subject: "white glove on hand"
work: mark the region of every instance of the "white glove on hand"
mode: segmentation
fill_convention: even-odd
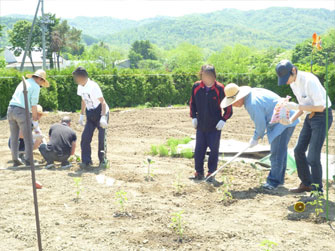
[[[225,124],[225,121],[221,120],[217,123],[216,128],[216,129],[220,131],[221,130],[222,130]]]
[[[251,148],[257,145],[258,144],[258,140],[254,140],[252,137],[251,140],[249,142],[249,147]]]
[[[100,123],[100,127],[104,128],[108,128],[106,127],[108,126],[106,116],[101,116]]]
[[[292,123],[291,119],[283,118],[281,118],[279,122],[279,123],[283,125],[287,125],[292,124]]]
[[[192,120],[192,124],[195,129],[197,129],[197,127],[198,123],[197,118],[193,118]]]
[[[288,102],[285,106],[286,109],[291,110],[299,110],[299,104],[298,104],[294,102]]]
[[[37,134],[41,133],[40,127],[39,126],[39,122],[38,121],[34,121],[32,122],[33,126],[34,132],[39,133]]]
[[[84,123],[84,119],[85,115],[81,114],[80,113],[80,118],[78,123],[82,126],[86,125]]]

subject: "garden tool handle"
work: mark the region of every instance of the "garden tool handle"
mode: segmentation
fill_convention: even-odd
[[[229,164],[237,158],[247,150],[248,150],[250,146],[248,145],[247,147],[238,153],[230,160],[214,172],[203,181],[206,181],[211,177],[215,176],[220,170]]]

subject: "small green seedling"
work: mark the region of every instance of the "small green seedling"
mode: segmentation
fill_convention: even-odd
[[[185,225],[186,224],[184,220],[183,219],[183,215],[184,211],[180,211],[178,212],[172,213],[171,222],[170,226],[173,230],[178,236],[178,241],[182,243],[184,231]]]
[[[170,147],[170,153],[171,157],[176,157],[178,155],[177,146],[173,145],[171,146]]]
[[[260,244],[261,247],[263,247],[263,251],[269,251],[274,250],[272,249],[276,246],[278,246],[278,244],[272,241],[268,240],[263,240]]]
[[[76,193],[76,202],[78,202],[80,197],[80,193],[82,188],[81,189],[81,184],[82,178],[78,177],[74,177],[73,179],[75,183]]]
[[[192,151],[192,149],[188,148],[184,148],[186,149],[182,149],[181,153],[181,157],[185,158],[192,159],[194,155]]]
[[[222,181],[223,185],[216,190],[221,194],[222,194],[221,200],[222,202],[226,202],[232,200],[233,198],[231,192],[229,192],[230,186],[230,180],[228,176],[222,176]]]
[[[317,220],[320,215],[320,214],[324,212],[323,209],[323,203],[322,199],[324,199],[324,197],[320,191],[318,190],[319,186],[318,184],[312,184],[315,188],[315,190],[311,191],[311,195],[315,198],[315,200],[311,202],[306,203],[313,206],[315,206],[315,214]]]
[[[164,157],[169,155],[169,150],[166,146],[162,145],[160,145],[159,144],[158,149],[159,156]]]
[[[155,163],[151,158],[147,158],[147,159],[146,163],[144,160],[144,164],[147,164],[147,175],[145,179],[147,180],[145,181],[152,181],[154,177],[154,170],[151,165],[154,163]]]
[[[156,145],[151,145],[151,149],[150,153],[153,157],[154,156],[158,154],[158,150]]]
[[[115,203],[120,206],[121,213],[126,213],[126,204],[128,200],[127,195],[128,194],[124,191],[120,190],[115,193]]]
[[[173,184],[174,188],[175,186],[175,190],[174,194],[177,195],[181,195],[183,192],[185,186],[181,181],[181,175],[180,172],[177,176],[176,174],[176,178]]]

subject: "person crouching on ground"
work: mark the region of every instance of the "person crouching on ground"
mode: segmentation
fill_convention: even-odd
[[[309,192],[313,189],[323,193],[321,156],[321,152],[326,136],[326,100],[328,99],[328,131],[331,126],[333,121],[333,116],[331,106],[331,102],[324,88],[317,77],[311,73],[301,71],[288,60],[282,60],[276,67],[276,72],[278,76],[278,85],[289,85],[296,97],[299,103],[289,102],[285,108],[297,111],[287,122],[288,125],[293,122],[305,112],[307,112],[302,129],[299,136],[297,144],[294,150],[295,159],[297,167],[298,175],[301,181],[299,187],[289,190],[293,193]],[[306,152],[308,148],[308,155],[306,158]]]
[[[195,176],[190,178],[199,181],[204,179],[204,160],[207,148],[208,146],[210,148],[210,152],[208,162],[208,172],[207,177],[217,170],[217,169],[221,132],[226,122],[232,115],[232,106],[225,107],[223,115],[220,105],[225,96],[224,91],[224,85],[216,81],[216,74],[214,66],[210,65],[205,65],[201,67],[200,75],[201,81],[196,82],[193,86],[190,102],[190,114],[193,126],[196,130],[196,142],[194,160],[195,158]],[[214,181],[214,177],[210,177],[207,181],[212,183]]]
[[[81,111],[79,123],[84,126],[84,118],[86,112],[86,122],[84,130],[82,134],[81,141],[81,156],[82,162],[80,167],[84,169],[90,169],[92,164],[91,153],[91,143],[94,131],[97,127],[99,133],[98,136],[98,156],[100,163],[100,167],[102,166],[106,158],[105,153],[107,149],[105,149],[105,131],[107,127],[108,123],[109,112],[109,108],[103,96],[101,89],[97,83],[88,78],[88,74],[86,70],[82,67],[78,67],[73,73],[74,79],[78,85],[77,94],[82,98],[81,105]]]
[[[37,133],[33,131],[32,133],[33,137],[33,150],[35,150],[45,141],[44,137],[42,133]],[[20,159],[24,159],[25,145],[22,131],[20,131],[19,136],[19,157]],[[44,113],[43,114],[43,109],[41,105],[37,105],[37,121],[40,122],[40,120],[42,117]],[[8,144],[10,150],[11,148],[11,140],[9,137]]]
[[[72,165],[68,162],[68,158],[75,153],[76,145],[76,139],[77,141],[76,133],[70,128],[71,124],[71,119],[67,115],[62,119],[61,123],[57,123],[51,126],[49,132],[49,142],[46,144],[40,144],[39,150],[41,154],[47,162],[46,168],[48,169],[53,167],[55,161],[61,162],[61,168],[67,168]]]
[[[280,185],[284,184],[285,173],[287,164],[287,152],[288,144],[293,133],[296,125],[300,121],[296,120],[294,123],[287,125],[283,125],[279,123],[270,124],[274,109],[281,97],[269,90],[261,88],[253,88],[246,86],[242,86],[240,87],[233,83],[229,83],[225,88],[225,92],[226,98],[221,102],[221,107],[224,108],[230,105],[234,107],[241,107],[244,105],[255,125],[255,130],[254,135],[249,142],[249,146],[253,147],[258,144],[258,140],[263,138],[266,133],[271,147],[271,154],[270,158],[271,164],[271,170],[267,178],[267,182],[261,186],[267,190],[274,190]]]

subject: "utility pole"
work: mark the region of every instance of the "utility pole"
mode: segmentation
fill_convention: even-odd
[[[46,70],[46,59],[45,42],[45,34],[46,26],[45,28],[46,22],[44,14],[44,0],[40,0],[41,2],[42,21],[42,41],[43,57],[43,70]]]
[[[36,9],[35,14],[31,28],[26,45],[23,57],[20,68],[20,71],[23,71],[23,67],[24,67],[25,60],[27,53],[28,50],[30,50],[31,44],[31,40],[33,32],[34,26],[36,21],[37,15],[39,8],[41,0],[38,0],[38,4]]]

